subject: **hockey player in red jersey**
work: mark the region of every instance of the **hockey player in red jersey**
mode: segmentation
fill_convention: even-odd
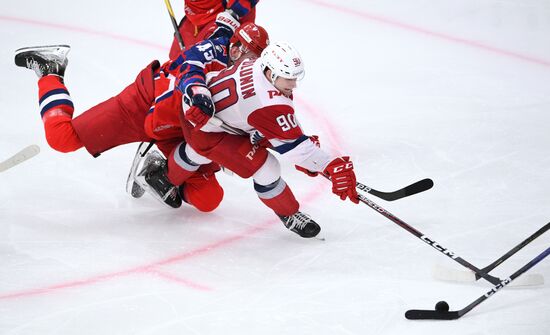
[[[352,163],[348,157],[332,157],[318,146],[316,139],[305,135],[296,117],[292,99],[292,94],[298,80],[304,76],[304,64],[298,52],[286,42],[271,43],[262,53],[260,58],[245,58],[233,66],[221,72],[209,81],[208,86],[213,98],[210,109],[199,106],[185,106],[185,117],[195,125],[195,129],[186,133],[186,156],[197,164],[207,164],[213,161],[218,163],[244,178],[253,177],[254,187],[261,201],[275,212],[281,219],[287,228],[303,237],[315,237],[320,231],[320,227],[310,216],[299,211],[299,204],[292,192],[281,176],[279,162],[266,148],[274,150],[296,164],[298,169],[310,175],[322,173],[330,177],[333,184],[332,191],[343,200],[349,198],[353,203],[358,203],[357,193],[355,189],[356,182]],[[247,136],[226,133],[227,127],[222,127],[209,120],[214,116],[225,125],[242,132]],[[198,83],[189,83],[185,91],[189,91]]]
[[[159,190],[165,203],[175,208],[180,207],[182,199],[202,211],[213,211],[223,199],[223,190],[217,181],[214,174],[219,168],[217,164],[191,165],[179,159],[183,136],[178,119],[176,130],[171,125],[157,123],[152,129],[146,119],[155,109],[172,108],[172,114],[177,115],[181,108],[182,95],[174,87],[175,80],[186,68],[182,65],[185,60],[183,55],[162,65],[155,60],[139,73],[135,81],[114,97],[97,105],[73,118],[74,109],[71,97],[64,83],[64,74],[67,63],[68,46],[60,45],[17,49],[15,59],[16,65],[34,70],[38,76],[40,110],[45,129],[46,139],[51,147],[61,152],[71,152],[85,147],[95,158],[108,149],[131,142],[147,142],[155,139],[158,147],[168,158],[168,164],[162,161],[155,161],[145,167],[141,174],[147,183],[155,190]],[[225,21],[219,25],[221,37],[217,38],[220,57],[228,58],[227,46],[222,41],[229,43],[229,37],[238,23],[230,25]],[[226,67],[220,63],[218,69]],[[214,69],[217,62],[213,62]]]
[[[199,42],[209,38],[217,27],[214,23],[218,14],[225,11],[238,20],[242,24],[255,21],[255,6],[259,0],[185,0],[185,15],[179,24],[179,31],[182,37],[184,47],[187,48]],[[182,51],[176,38],[174,38],[169,55],[170,59],[176,58],[178,54]]]

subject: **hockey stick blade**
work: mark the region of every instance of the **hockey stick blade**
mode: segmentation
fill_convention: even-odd
[[[357,189],[364,191],[377,197],[387,201],[392,201],[396,200],[429,190],[435,185],[432,179],[427,178],[422,180],[421,180],[414,183],[398,190],[391,192],[385,192],[374,189],[367,186],[361,183],[357,182]]]
[[[28,146],[9,158],[4,161],[0,162],[0,172],[3,172],[35,156],[40,152],[40,147],[34,144]]]
[[[483,302],[511,283],[516,279],[533,267],[549,255],[550,255],[550,248],[548,248],[507,278],[503,280],[483,295],[479,297],[468,305],[460,310],[456,311],[436,310],[409,310],[405,313],[405,317],[410,320],[419,320],[423,319],[440,320],[453,320],[458,319]]]
[[[461,317],[458,311],[448,311],[422,310],[409,310],[405,313],[405,317],[410,320],[455,320]]]

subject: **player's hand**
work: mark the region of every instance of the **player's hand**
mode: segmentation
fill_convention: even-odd
[[[212,35],[212,37],[218,37],[222,36],[231,37],[234,33],[236,29],[241,25],[238,19],[230,14],[230,12],[226,10],[227,11],[221,12],[217,15],[215,22],[216,24],[216,29]]]
[[[186,92],[187,97],[190,102],[191,107],[185,114],[186,119],[193,123],[197,128],[201,129],[215,113],[215,108],[210,91],[206,87],[199,85],[194,85],[187,87]]]
[[[211,118],[204,113],[203,113],[201,109],[197,107],[193,106],[192,105],[185,113],[185,118],[194,125],[195,125],[195,129],[199,129],[203,127],[210,119]]]
[[[344,156],[335,159],[328,164],[324,171],[324,173],[330,176],[333,185],[332,192],[339,196],[342,201],[348,198],[353,202],[357,204],[359,203],[356,187],[356,178],[353,169],[353,165],[348,156]]]

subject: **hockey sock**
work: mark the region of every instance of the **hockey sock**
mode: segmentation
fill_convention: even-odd
[[[169,181],[174,185],[180,185],[184,183],[187,179],[194,175],[200,166],[189,159],[189,158],[185,152],[186,143],[184,141],[173,150],[168,157],[168,169],[167,176]]]
[[[39,108],[44,125],[47,143],[54,149],[61,152],[71,152],[77,150],[83,146],[71,122],[74,111],[74,107],[71,98],[67,89],[63,83],[62,78],[56,75],[47,75],[38,80],[39,92]]]
[[[282,178],[279,178],[278,180],[269,185],[261,185],[254,182],[254,187],[261,201],[275,212],[278,216],[289,216],[295,214],[299,209],[299,204],[288,186]]]

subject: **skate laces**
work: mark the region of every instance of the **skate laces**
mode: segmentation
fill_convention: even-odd
[[[30,58],[26,59],[26,67],[34,71],[39,77],[42,76],[43,72],[43,70],[38,62],[33,58]]]
[[[307,214],[300,212],[298,212],[293,215],[289,217],[287,221],[289,229],[293,229],[296,228],[302,230],[311,220],[310,216]]]

